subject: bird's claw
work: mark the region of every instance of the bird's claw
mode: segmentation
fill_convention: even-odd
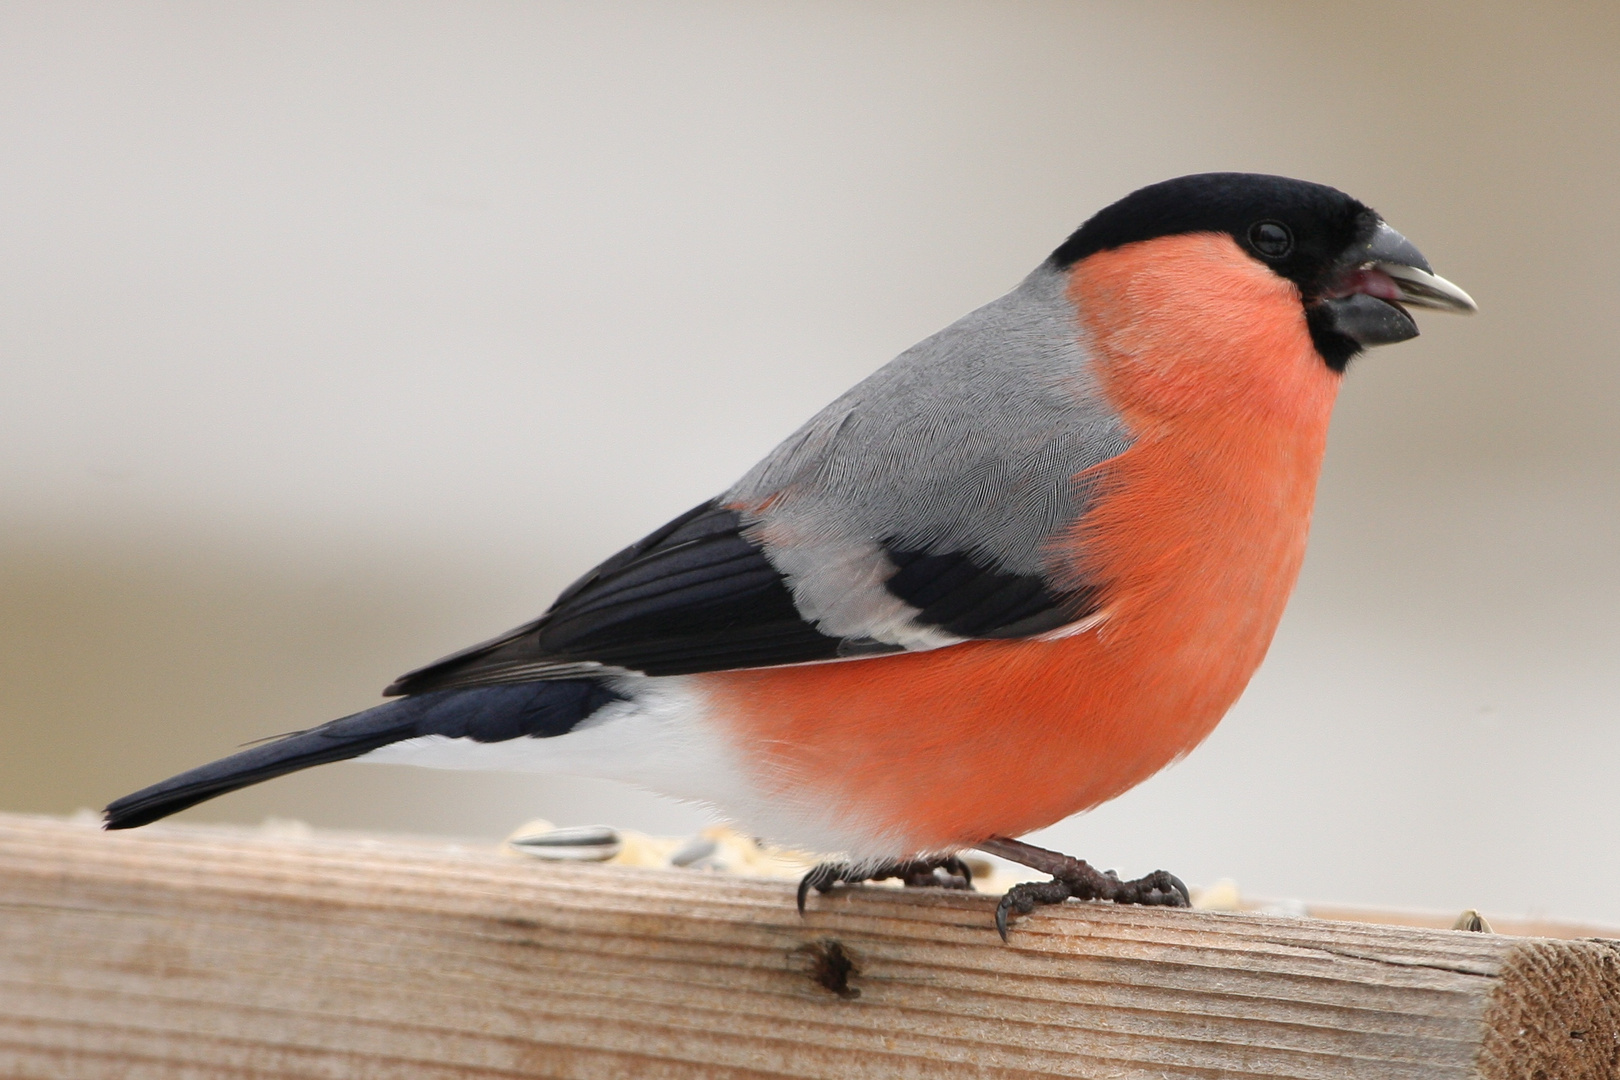
[[[996,909],[995,920],[997,929],[1004,942],[1009,938],[1008,918],[1012,911],[1027,915],[1038,906],[1059,904],[1070,898],[1086,900],[1108,900],[1115,903],[1186,908],[1190,906],[1190,892],[1181,880],[1166,871],[1160,870],[1131,881],[1121,881],[1114,871],[1099,872],[1082,860],[1070,858],[1054,872],[1054,878],[1047,882],[1032,882],[1016,885],[1003,896]]]
[[[812,888],[823,895],[839,886],[895,878],[901,880],[906,887],[939,887],[948,889],[967,890],[972,889],[972,872],[962,860],[953,855],[935,859],[896,860],[872,866],[864,866],[841,863],[820,863],[801,878],[797,890],[797,906],[801,916],[805,913],[808,894]]]

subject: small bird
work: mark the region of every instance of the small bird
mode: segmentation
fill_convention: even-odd
[[[1186,886],[1162,870],[1131,882],[1014,838],[1116,797],[1193,749],[1231,707],[1264,657],[1301,566],[1332,406],[1347,363],[1363,349],[1417,336],[1408,306],[1470,312],[1476,305],[1368,206],[1331,187],[1277,176],[1210,172],[1143,187],[1092,216],[1014,289],[913,347],[823,409],[723,494],[689,511],[590,570],[535,621],[404,675],[383,692],[394,700],[201,766],[111,803],[106,828],[137,827],[223,793],[314,765],[346,759],[606,777],[709,806],[750,832],[788,846],[839,855],[809,872],[798,893],[892,876],[911,884],[969,884],[958,852],[978,848],[1053,876],[1011,889],[995,912],[1004,939],[1009,916],[1072,897],[1184,907]]]

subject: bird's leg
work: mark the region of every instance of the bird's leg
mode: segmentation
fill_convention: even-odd
[[[1186,887],[1177,877],[1161,870],[1132,881],[1121,881],[1113,871],[1100,872],[1084,861],[1006,837],[995,837],[976,845],[980,850],[1052,875],[1053,881],[1024,883],[1015,886],[1003,896],[996,910],[996,926],[1003,940],[1008,940],[1008,916],[1013,910],[1028,915],[1036,906],[1063,903],[1067,898],[1108,900],[1118,903],[1180,907],[1190,907],[1190,895]]]
[[[799,913],[804,914],[807,896],[812,887],[824,895],[839,885],[898,878],[908,887],[941,887],[949,889],[971,889],[972,874],[967,865],[954,855],[933,858],[888,861],[874,865],[822,862],[805,874],[798,885],[797,900]]]

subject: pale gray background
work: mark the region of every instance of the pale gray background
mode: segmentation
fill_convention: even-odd
[[[1424,337],[1355,364],[1336,420],[1308,567],[1269,661],[1229,720],[1190,759],[1104,809],[1049,829],[1046,840],[1132,874],[1164,865],[1199,883],[1230,874],[1253,893],[1620,920],[1620,460],[1617,290],[1620,20],[1611,2],[1582,4],[474,3],[5,5],[0,11],[0,808],[71,813],[268,734],[365,707],[396,673],[533,616],[566,581],[627,541],[720,489],[808,414],[898,351],[1013,284],[1089,213],[1143,183],[1207,168],[1275,171],[1334,183],[1377,206],[1482,304],[1474,320],[1423,316]],[[603,784],[346,765],[319,770],[211,803],[189,815],[495,836],[532,815],[680,832],[701,819],[693,810]]]

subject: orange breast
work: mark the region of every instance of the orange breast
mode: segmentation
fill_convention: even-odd
[[[718,673],[700,677],[718,718],[754,759],[757,783],[786,800],[811,801],[821,812],[904,852],[961,848],[992,835],[1025,833],[1116,796],[1193,748],[1231,707],[1265,654],[1301,564],[1330,411],[1339,380],[1314,353],[1295,288],[1243,254],[1229,237],[1200,234],[1158,239],[1091,256],[1072,270],[1070,291],[1101,387],[1136,439],[1131,448],[1086,477],[1098,494],[1071,534],[1054,539],[1053,564],[1104,584],[1104,618],[1095,629],[1050,641],[989,641],[863,661]]]

